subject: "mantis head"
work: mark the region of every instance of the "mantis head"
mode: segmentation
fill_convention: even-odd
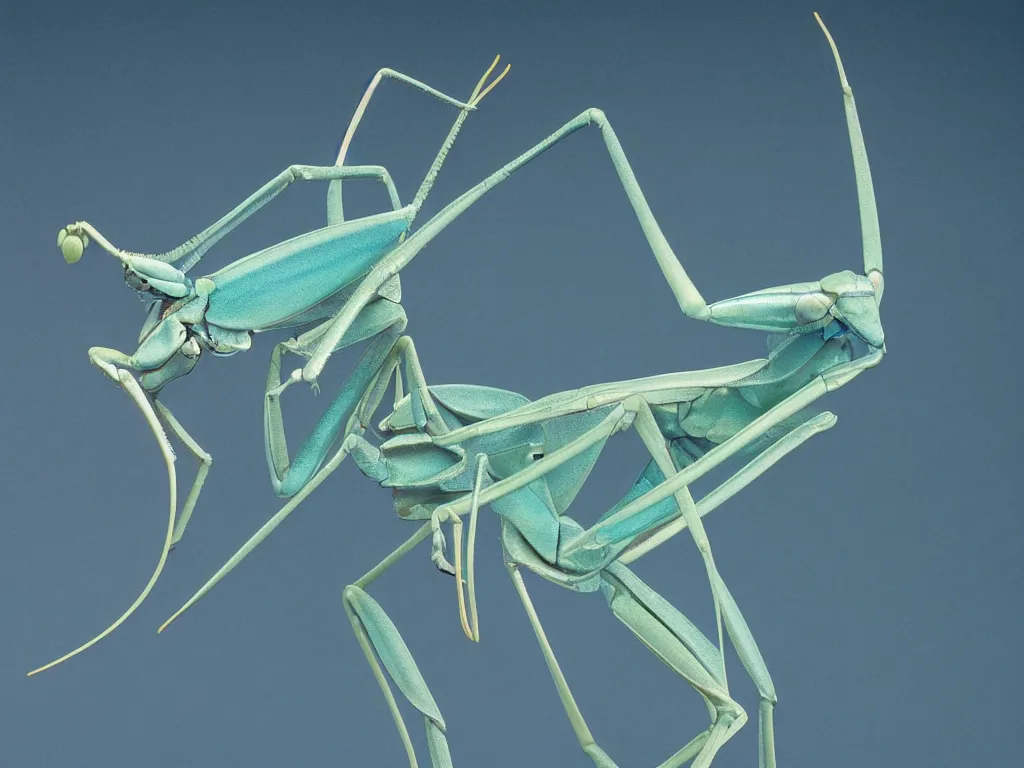
[[[879,307],[883,286],[883,280],[881,271],[870,271],[867,276],[859,275],[849,270],[828,276],[820,281],[822,294],[829,302],[827,312],[832,321],[825,328],[824,333],[828,338],[829,329],[835,326],[838,332],[851,331],[873,349],[884,349],[884,335],[879,314]],[[799,317],[799,306],[796,311]]]
[[[879,304],[882,291],[882,272],[870,270],[866,276],[847,270],[829,275],[817,282],[791,284],[762,290],[714,303],[710,307],[710,321],[714,324],[788,334],[821,333],[826,340],[850,332],[874,350],[884,349],[884,336],[879,315]]]
[[[190,294],[191,282],[183,272],[162,259],[123,251],[115,248],[86,222],[80,222],[63,227],[59,232],[57,241],[66,262],[72,264],[80,260],[91,239],[96,241],[98,245],[122,262],[124,269],[124,277],[128,286],[141,293],[148,294],[154,298],[180,298]]]
[[[794,335],[798,334],[821,333],[825,340],[849,333],[862,340],[879,359],[886,349],[879,311],[884,285],[882,267],[883,263],[876,202],[868,159],[854,98],[835,43],[819,16],[814,14],[831,48],[838,70],[850,137],[860,213],[863,257],[863,274],[848,270],[829,275],[817,282],[792,284],[758,291],[715,303],[705,309],[697,304],[698,315],[716,324]],[[690,293],[699,296],[694,288]]]
[[[68,232],[69,228],[63,228],[59,231],[57,242],[60,249],[66,262],[70,264],[76,263],[82,256],[85,248],[89,243],[89,237],[83,232]]]

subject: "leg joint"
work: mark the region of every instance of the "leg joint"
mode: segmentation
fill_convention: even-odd
[[[364,590],[355,585],[350,584],[345,587],[342,594],[342,598],[343,602],[351,606],[353,605],[355,599],[357,599],[360,595],[364,593]]]
[[[727,727],[731,729],[741,727],[747,720],[747,712],[736,702],[730,698],[716,703],[716,710],[717,714],[716,721],[721,722]]]

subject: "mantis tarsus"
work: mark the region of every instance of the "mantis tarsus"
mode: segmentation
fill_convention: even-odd
[[[832,413],[808,414],[810,405],[880,362],[886,350],[878,311],[883,291],[882,256],[873,188],[855,103],[835,44],[819,18],[839,70],[856,175],[863,243],[863,275],[844,270],[814,282],[778,286],[707,305],[674,254],[649,208],[610,124],[600,110],[588,110],[459,199],[471,202],[531,159],[586,125],[598,125],[616,171],[655,256],[685,316],[717,324],[774,333],[768,358],[709,370],[667,374],[556,393],[532,402],[511,391],[467,385],[426,386],[417,368],[416,385],[404,393],[397,344],[358,399],[340,448],[319,472],[329,472],[350,453],[364,474],[393,490],[399,516],[424,522],[407,541],[343,592],[344,607],[391,710],[412,766],[417,765],[413,745],[384,672],[425,719],[432,766],[451,766],[444,720],[399,631],[366,588],[421,541],[432,539],[432,559],[440,569],[455,574],[460,621],[469,639],[480,640],[474,581],[474,545],[479,509],[488,504],[500,515],[504,561],[532,625],[569,720],[584,752],[601,768],[616,765],[593,737],[557,662],[519,571],[524,567],[550,581],[581,592],[602,591],[614,615],[705,698],[712,723],[660,765],[706,767],[748,716],[730,695],[724,660],[724,637],[727,632],[759,693],[760,766],[775,767],[774,726],[775,688],[755,641],[713,558],[701,517],[738,492],[797,446],[836,423]],[[688,528],[707,570],[717,617],[717,645],[628,569],[628,564]],[[565,514],[611,435],[634,428],[652,457],[627,494],[587,529]],[[295,508],[288,504],[243,546],[160,630],[200,599]],[[695,502],[688,486],[724,461],[744,453],[749,461],[707,495]],[[377,447],[364,438],[365,429],[395,375],[395,405],[379,428],[393,436]],[[454,567],[447,562],[442,524],[454,526]],[[469,530],[464,543],[461,517],[469,515]],[[280,388],[308,377],[296,372]],[[339,319],[337,332],[340,338],[350,327]],[[351,304],[338,315],[357,315]]]

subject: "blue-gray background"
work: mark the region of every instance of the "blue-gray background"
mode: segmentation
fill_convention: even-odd
[[[119,631],[75,661],[31,680],[23,674],[93,635],[129,605],[150,574],[165,529],[166,477],[154,442],[133,404],[85,360],[90,344],[132,350],[143,313],[112,258],[93,246],[77,266],[65,265],[54,243],[60,225],[85,218],[123,248],[159,252],[184,241],[290,163],[328,164],[367,78],[388,65],[463,97],[498,51],[514,69],[467,123],[427,206],[432,211],[590,105],[607,111],[671,243],[709,301],[861,265],[855,195],[836,69],[810,11],[820,10],[839,43],[860,107],[878,193],[886,255],[886,362],[822,404],[840,415],[839,427],[813,440],[706,521],[717,559],[759,642],[779,690],[778,748],[781,766],[1014,765],[1021,750],[1020,394],[1017,288],[1021,285],[1021,6],[948,3],[579,3],[292,3],[4,4],[0,10],[0,108],[4,293],[0,682],[0,766],[254,766],[401,765],[405,759],[382,698],[341,611],[340,592],[411,532],[391,514],[389,496],[346,463],[245,565],[162,637],[153,632],[277,506],[265,472],[260,403],[271,339],[228,361],[208,357],[164,398],[217,460],[191,526],[147,604]],[[631,214],[596,134],[580,134],[482,200],[403,272],[405,304],[429,381],[484,383],[536,396],[585,384],[736,362],[764,354],[761,334],[708,327],[681,317]],[[371,589],[403,630],[447,719],[456,766],[588,765],[569,728],[527,621],[501,566],[494,516],[484,514],[478,562],[482,644],[467,643],[458,626],[453,586],[418,549]],[[700,698],[643,648],[594,595],[580,596],[527,577],[552,642],[597,739],[622,766],[656,765],[707,724]],[[409,200],[455,113],[425,96],[390,83],[375,97],[348,162],[386,164]],[[208,255],[208,269],[324,222],[324,186],[296,185]],[[691,542],[682,537],[637,564],[638,572],[711,632],[710,593]],[[616,437],[574,509],[590,521],[624,492],[644,461],[638,439]],[[338,356],[318,400],[299,387],[287,393],[295,445],[353,358]],[[754,766],[757,728],[747,726],[722,752],[716,766]],[[352,214],[385,206],[380,186],[354,184],[346,195]],[[730,650],[731,688],[752,714],[757,695]],[[182,485],[191,478],[192,457],[178,451]],[[425,765],[420,721],[407,717]]]

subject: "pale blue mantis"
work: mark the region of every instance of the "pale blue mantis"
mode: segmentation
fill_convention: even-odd
[[[384,670],[425,719],[432,766],[451,766],[444,720],[404,641],[381,607],[364,589],[421,541],[433,537],[433,559],[440,569],[455,573],[460,617],[467,636],[479,640],[474,581],[474,540],[480,506],[489,505],[501,516],[504,561],[526,610],[581,748],[602,768],[615,765],[593,737],[557,663],[518,569],[524,567],[551,581],[582,592],[602,590],[614,614],[706,700],[712,723],[661,764],[708,767],[723,744],[745,723],[746,715],[729,693],[724,664],[724,635],[727,631],[759,693],[760,765],[775,766],[773,714],[776,697],[771,677],[741,613],[716,566],[700,519],[812,436],[836,423],[833,414],[806,415],[809,405],[880,362],[886,349],[878,313],[883,288],[881,247],[872,184],[855,104],[835,45],[825,29],[839,71],[854,161],[863,238],[863,274],[840,272],[816,281],[766,289],[708,305],[690,280],[655,221],[610,124],[600,110],[588,110],[463,196],[465,207],[531,159],[584,126],[597,125],[650,246],[685,315],[717,324],[775,333],[768,358],[710,370],[670,374],[581,388],[530,401],[512,392],[464,385],[427,387],[405,359],[412,390],[406,396],[401,385],[400,353],[393,348],[351,413],[341,447],[319,472],[331,471],[350,452],[364,474],[395,490],[396,509],[403,518],[426,521],[404,544],[344,591],[344,606],[392,712],[411,764],[416,765],[414,750]],[[707,569],[718,622],[717,648],[679,612],[634,575],[626,565],[688,527]],[[633,426],[652,457],[628,494],[587,530],[565,514],[609,437]],[[698,502],[690,496],[689,484],[741,452],[750,455],[749,462]],[[295,508],[290,503],[260,530],[166,625],[201,598]],[[396,435],[378,447],[361,437],[395,373],[395,407],[379,428]],[[323,339],[330,348],[348,333],[360,311],[355,301],[341,310]],[[314,352],[307,367],[268,389],[268,403],[293,382],[315,380]],[[441,525],[450,520],[454,529],[454,569],[445,560]],[[363,282],[352,295],[371,295],[384,274]],[[470,515],[464,565],[461,516]]]
[[[278,375],[282,348],[311,358],[304,375],[313,385],[331,353],[369,338],[368,349],[293,461],[289,462],[280,409],[269,382],[266,411],[267,451],[275,493],[298,503],[327,476],[317,473],[354,406],[392,351],[408,360],[410,371],[420,370],[413,345],[402,333],[408,321],[400,303],[399,269],[463,210],[450,206],[411,236],[411,228],[468,114],[508,72],[508,66],[488,85],[487,81],[501,57],[496,57],[465,103],[391,69],[381,69],[369,83],[345,133],[334,166],[292,165],[216,222],[180,246],[164,254],[148,255],[117,249],[88,222],[77,222],[60,230],[57,241],[67,263],[77,263],[91,240],[122,263],[126,282],[151,304],[133,355],[100,346],[89,349],[89,360],[126,391],[139,407],[159,443],[167,469],[170,489],[170,512],[164,545],[153,575],[133,604],[108,628],[78,648],[28,674],[34,675],[73,657],[111,633],[140,606],[157,581],[172,547],[182,537],[213,461],[157,397],[164,385],[193,371],[204,349],[220,357],[248,349],[254,332],[296,327],[301,334],[275,348],[269,380]],[[397,79],[461,110],[411,203],[403,207],[388,171],[380,166],[343,166],[346,152],[374,91],[383,78]],[[216,243],[296,181],[328,181],[327,227],[295,237],[237,261],[212,274],[192,280],[186,275]],[[347,221],[343,217],[341,186],[344,179],[376,179],[386,187],[393,211]],[[167,426],[201,463],[181,512],[177,514],[175,457],[163,425]],[[374,287],[366,291],[357,290],[371,281]],[[352,316],[343,310],[354,306]],[[130,374],[139,371],[139,382]]]

